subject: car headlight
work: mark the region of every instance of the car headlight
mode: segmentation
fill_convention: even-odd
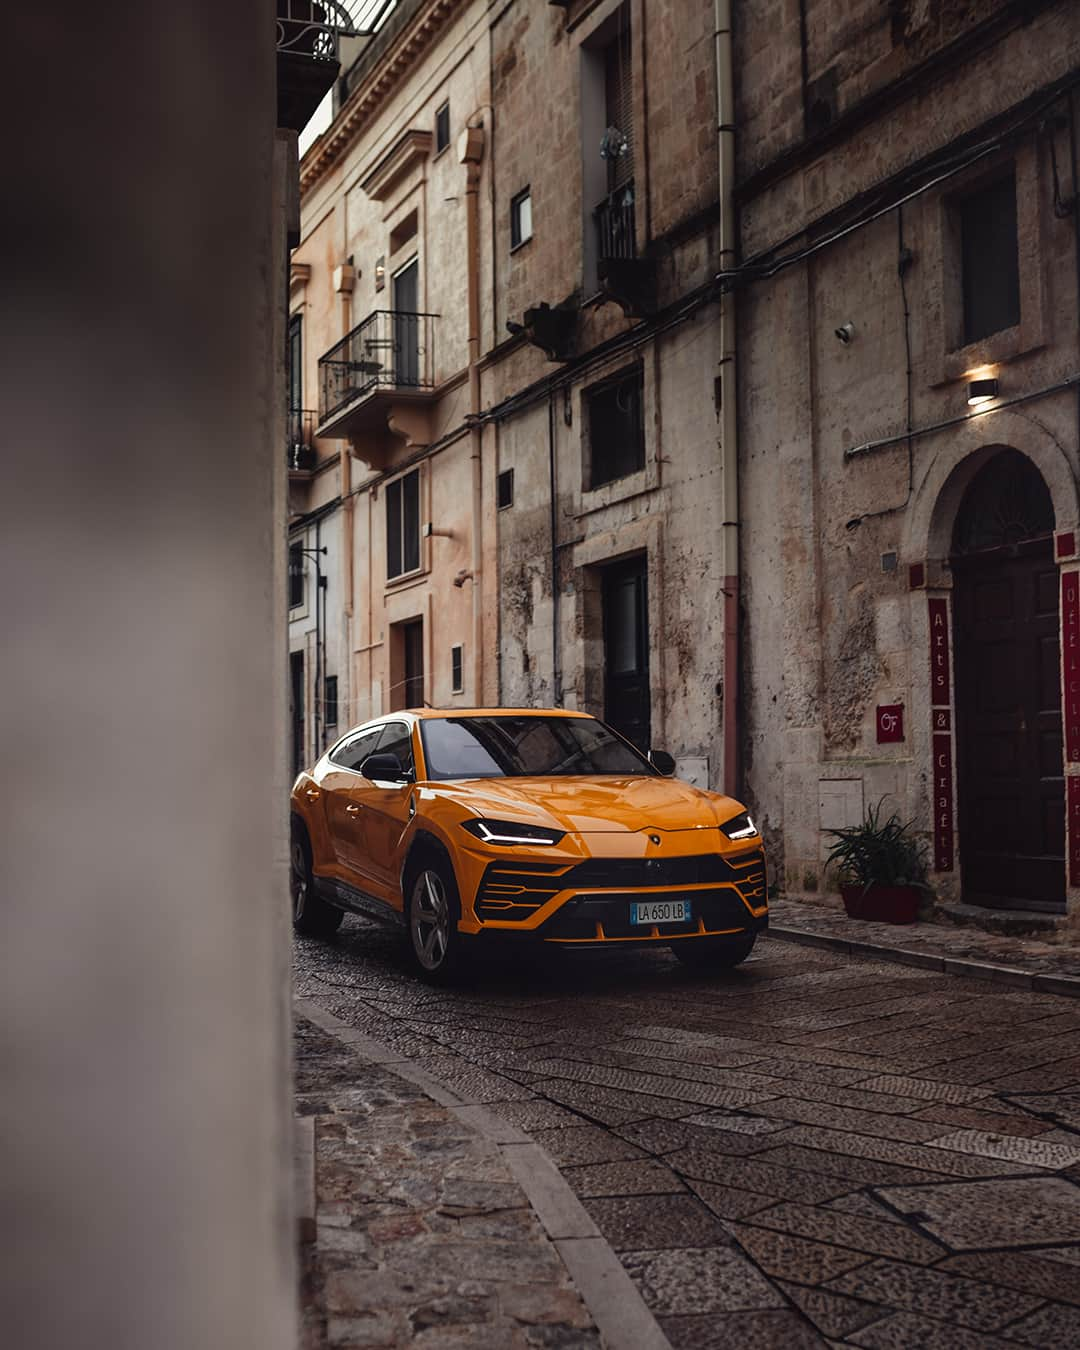
[[[463,828],[485,843],[508,846],[515,845],[556,845],[564,836],[564,832],[533,825],[500,820],[474,819],[463,823]]]
[[[744,811],[720,826],[723,833],[731,840],[736,841],[758,836],[759,832],[749,813]]]

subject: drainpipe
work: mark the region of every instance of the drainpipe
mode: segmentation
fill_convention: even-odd
[[[459,160],[466,165],[466,191],[469,413],[467,419],[469,427],[472,493],[471,546],[473,645],[473,695],[475,704],[481,707],[484,701],[483,680],[483,620],[481,574],[482,550],[482,427],[478,416],[481,410],[480,357],[480,255],[479,232],[479,186],[484,147],[483,123],[475,126],[467,124],[459,140]],[[483,115],[475,112],[469,122]]]
[[[722,292],[719,300],[720,370],[720,408],[721,506],[719,547],[722,561],[723,621],[723,791],[738,797],[739,626],[739,523],[736,381],[736,322],[734,294]],[[720,207],[720,268],[733,268],[737,261],[733,197],[735,154],[732,29],[732,0],[714,0],[718,141],[718,187]]]

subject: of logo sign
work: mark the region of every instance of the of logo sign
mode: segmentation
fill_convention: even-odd
[[[903,704],[894,705],[879,705],[876,710],[877,743],[883,743],[903,742],[904,738],[903,723]]]

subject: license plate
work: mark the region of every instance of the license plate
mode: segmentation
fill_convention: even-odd
[[[690,918],[690,903],[686,900],[665,900],[665,901],[631,902],[630,922],[635,925],[646,925],[687,922]]]

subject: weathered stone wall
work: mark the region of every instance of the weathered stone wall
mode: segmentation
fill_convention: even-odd
[[[1076,521],[1077,409],[1074,393],[1041,393],[1078,369],[1075,236],[1072,216],[1054,212],[1051,135],[1065,192],[1073,192],[1067,120],[1041,127],[1034,121],[992,155],[778,275],[747,286],[738,296],[744,591],[744,759],[750,799],[763,818],[789,887],[819,886],[828,825],[848,823],[882,795],[929,836],[932,825],[927,591],[910,589],[909,565],[928,562],[935,594],[949,594],[947,555],[960,490],[941,492],[971,470],[971,455],[990,445],[1011,445],[1032,457],[1050,484],[1060,531]],[[743,257],[790,238],[785,253],[818,241],[823,234],[794,232],[835,210],[835,223],[855,197],[986,125],[1078,66],[1080,13],[1071,5],[1045,6],[921,80],[921,60],[1009,5],[900,6],[892,23],[884,6],[808,3],[808,72],[812,81],[834,68],[839,114],[905,76],[908,93],[892,107],[888,99],[820,153],[797,158],[741,201]],[[956,247],[948,222],[952,199],[1012,161],[1016,171],[1022,319],[1018,328],[963,349],[957,342]],[[745,178],[802,140],[798,63],[798,24],[786,16],[776,44],[765,39],[779,7],[745,6],[740,15],[740,161]],[[917,432],[968,413],[966,375],[985,364],[998,376],[1003,401],[1031,394],[1032,402],[913,439],[910,467],[904,434],[909,420]],[[878,744],[876,707],[904,704],[905,742]],[[849,460],[844,452],[898,434],[897,442]],[[943,895],[959,887],[955,870],[932,878]],[[853,323],[853,341],[839,342],[835,329]]]

